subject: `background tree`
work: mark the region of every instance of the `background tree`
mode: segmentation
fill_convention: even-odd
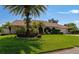
[[[4,7],[10,11],[10,13],[14,13],[16,15],[22,15],[20,16],[25,17],[25,21],[26,27],[27,28],[26,32],[29,32],[29,27],[30,19],[33,15],[33,17],[37,17],[41,15],[40,14],[44,12],[46,10],[46,6],[42,5],[17,5],[19,6],[13,5],[9,5]]]
[[[58,20],[56,20],[53,18],[51,19],[50,19],[47,21],[54,23],[58,23]]]
[[[69,29],[68,30],[70,33],[74,31],[77,31],[78,29],[76,25],[77,24],[71,23],[67,23],[69,24],[65,24],[66,27],[67,25]]]
[[[8,28],[11,34],[11,23],[9,22],[7,22],[1,26],[4,28]]]

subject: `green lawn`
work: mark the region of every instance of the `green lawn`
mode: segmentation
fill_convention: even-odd
[[[28,38],[29,39],[21,38],[16,38],[16,36],[14,35],[8,35],[4,36],[0,36],[0,53],[38,53],[50,51],[61,49],[68,48],[72,47],[79,46],[79,36],[64,35],[42,35],[42,37],[40,38],[30,38],[32,39]]]
[[[46,35],[42,36],[43,43],[42,46],[42,50],[40,52],[52,51],[55,50],[67,48],[74,47],[79,45],[79,36],[75,36],[65,35]]]

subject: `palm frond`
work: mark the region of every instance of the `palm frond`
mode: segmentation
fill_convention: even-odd
[[[37,17],[41,15],[40,14],[44,12],[46,10],[46,6],[42,5],[21,5],[23,6],[19,5],[20,6],[16,5],[7,5],[3,7],[7,9],[8,9],[10,13],[12,13],[16,15],[20,15],[23,16],[21,17],[26,16],[27,13],[30,13],[30,17],[31,16]]]

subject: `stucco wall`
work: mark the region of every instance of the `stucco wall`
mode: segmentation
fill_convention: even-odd
[[[4,28],[2,31],[3,34],[9,34],[10,32],[8,28]]]
[[[68,30],[66,29],[61,29],[59,30],[65,34],[69,33],[68,32]]]

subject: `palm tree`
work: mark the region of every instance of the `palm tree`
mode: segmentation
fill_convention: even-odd
[[[46,10],[46,6],[42,5],[17,5],[19,6],[15,5],[8,5],[4,7],[10,11],[10,13],[14,13],[16,15],[22,15],[20,16],[25,17],[25,21],[26,27],[27,28],[26,32],[29,32],[29,28],[30,18],[32,17],[36,17],[40,16],[40,14],[44,12]]]

